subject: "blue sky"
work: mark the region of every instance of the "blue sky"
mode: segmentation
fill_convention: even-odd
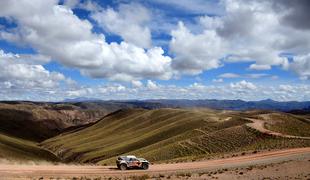
[[[213,0],[199,0],[195,1],[177,0],[132,1],[122,0],[107,1],[87,0],[51,0],[15,1],[0,2],[0,99],[7,100],[59,101],[70,98],[85,97],[103,99],[141,99],[164,98],[209,99],[233,99],[258,100],[270,98],[281,101],[297,100],[302,101],[310,100],[310,25],[306,22],[300,22],[303,16],[309,16],[309,10],[301,5],[304,1],[299,4],[275,1]],[[295,12],[299,12],[298,17]]]

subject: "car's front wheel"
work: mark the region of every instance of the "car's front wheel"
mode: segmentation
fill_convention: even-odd
[[[126,170],[127,169],[127,165],[125,164],[121,164],[119,167],[120,170]]]
[[[142,165],[142,169],[147,170],[149,167],[148,163],[143,163]]]

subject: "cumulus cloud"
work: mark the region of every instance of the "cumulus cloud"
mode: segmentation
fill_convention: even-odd
[[[190,32],[182,22],[179,22],[177,29],[171,32],[172,38],[170,45],[170,50],[175,56],[172,62],[172,67],[182,73],[189,74],[198,74],[206,70],[212,69],[220,67],[221,63],[219,59],[223,54],[222,53],[223,48],[221,40],[214,31],[205,30],[203,34],[196,35]]]
[[[255,90],[257,88],[253,83],[245,81],[246,80],[242,80],[242,81],[235,83],[231,83],[230,86],[232,89],[236,89],[241,91],[246,90]]]
[[[225,62],[255,62],[250,65],[249,69],[254,70],[269,70],[274,66],[280,66],[284,69],[288,69],[289,63],[288,58],[280,54],[286,52],[294,53],[298,55],[304,55],[308,54],[310,46],[310,29],[306,26],[301,29],[283,22],[284,21],[289,23],[290,19],[299,19],[298,23],[308,18],[308,12],[306,7],[301,4],[307,5],[308,2],[303,1],[300,5],[298,1],[265,1],[227,0],[223,2],[225,9],[225,14],[221,16],[204,16],[199,18],[199,22],[204,29],[201,33],[192,34],[183,23],[179,23],[179,27],[171,33],[172,37],[170,44],[170,48],[175,57],[172,63],[173,67],[178,70],[195,74],[214,68],[218,68],[222,63],[221,58]],[[289,11],[283,10],[285,6],[289,6]],[[277,11],[275,7],[282,7],[282,9]]]
[[[231,42],[229,48],[232,54],[231,60],[255,61],[256,63],[251,65],[250,69],[264,70],[269,69],[273,65],[278,65],[286,67],[289,61],[284,57],[280,55],[283,52],[288,52],[300,54],[304,54],[308,52],[310,45],[310,37],[307,35],[310,31],[308,30],[301,31],[297,28],[288,26],[280,21],[285,15],[286,11],[275,11],[272,4],[276,1],[252,1],[236,0],[238,1],[227,0],[225,4],[226,6],[227,15],[223,17],[223,26],[217,29],[216,30],[221,37]],[[296,1],[290,1],[294,4],[300,4]],[[241,21],[243,24],[237,23]]]
[[[102,78],[107,77],[113,80],[124,81],[129,81],[137,79],[147,78],[151,78],[153,77],[161,79],[170,79],[173,74],[170,68],[171,58],[168,56],[163,56],[164,52],[161,47],[157,47],[153,48],[146,51],[143,49],[132,45],[125,42],[120,43],[122,44],[112,43],[110,45],[110,49],[114,52],[113,59],[107,59],[109,64],[102,64],[101,66],[95,67],[91,69],[82,69],[82,74],[92,77],[98,78]]]
[[[80,20],[67,6],[58,5],[56,0],[48,0],[43,2],[39,0],[29,1],[24,0],[20,1],[5,1],[0,2],[0,16],[11,18],[18,24],[17,28],[0,31],[0,38],[19,43],[24,43],[36,49],[40,54],[48,56],[66,66],[80,69],[83,74],[97,78],[107,78],[115,80],[122,80],[129,81],[133,79],[139,79],[149,77],[163,79],[169,79],[172,75],[170,67],[171,58],[163,55],[164,51],[159,47],[150,48],[146,50],[133,44],[125,42],[119,43],[113,43],[109,44],[105,42],[105,38],[103,34],[96,34],[92,32],[93,25],[87,20]]]
[[[20,90],[25,88],[30,89],[45,89],[56,88],[61,82],[66,80],[63,74],[56,72],[51,72],[45,69],[42,65],[30,63],[27,59],[23,59],[23,57],[18,55],[19,54],[6,53],[2,50],[0,50],[0,87],[10,89],[18,89]]]
[[[129,4],[122,4],[118,7],[118,11],[111,8],[103,9],[104,10],[94,12],[91,17],[96,21],[97,21],[100,26],[107,31],[121,36],[126,42],[132,43],[140,47],[148,48],[151,47],[151,34],[150,30],[146,25],[150,19],[150,14],[146,8],[141,5],[137,3],[133,3]]]
[[[83,6],[75,0],[65,0],[64,5],[59,5],[57,0],[38,1],[13,0],[0,2],[0,16],[4,17],[17,24],[17,27],[5,28],[0,30],[0,38],[5,40],[32,47],[41,55],[47,57],[46,62],[51,58],[66,66],[80,69],[82,74],[96,78],[104,78],[128,81],[152,78],[169,79],[175,75],[189,74],[193,75],[223,66],[227,62],[242,62],[246,61],[253,62],[248,69],[255,70],[267,70],[274,66],[280,66],[294,71],[304,79],[308,76],[297,72],[306,71],[296,69],[301,60],[290,66],[286,57],[279,55],[284,52],[290,52],[300,56],[305,56],[309,52],[310,45],[309,28],[305,27],[293,27],[289,19],[306,16],[307,9],[293,2],[276,3],[272,1],[260,1],[230,0],[222,1],[226,12],[218,16],[201,16],[197,21],[203,29],[201,32],[192,32],[183,22],[179,22],[177,28],[171,31],[172,40],[168,43],[171,57],[166,55],[161,47],[151,47],[151,33],[147,23],[151,22],[149,10],[137,3],[121,4],[116,8],[94,8],[92,1],[85,1],[82,5],[91,4],[92,18],[107,31],[122,36],[125,41],[121,43],[107,43],[103,34],[92,33],[93,25],[86,19],[79,19],[69,7]],[[281,11],[289,5],[289,11]],[[301,14],[296,13],[299,9]]]
[[[255,100],[260,100],[270,98],[276,100],[283,101],[298,100],[303,101],[310,98],[310,86],[301,84],[296,85],[288,84],[265,86],[254,85],[253,83],[245,81],[235,82],[237,83],[226,84],[222,83],[218,85],[208,85],[200,83],[194,83],[187,86],[166,85],[156,84],[156,88],[151,88],[147,86],[156,82],[149,81],[146,86],[141,86],[140,88],[132,87],[125,87],[119,84],[111,84],[89,88],[84,87],[74,90],[78,92],[76,95],[82,92],[85,96],[90,97],[104,99],[121,99],[158,99],[162,98],[167,99],[232,99]],[[71,91],[71,98],[74,97]]]
[[[134,87],[139,88],[143,86],[143,83],[140,81],[133,80],[132,82],[131,80],[131,82],[133,86]]]
[[[158,85],[154,82],[150,80],[148,80],[146,86],[148,89],[154,90],[158,88]]]
[[[293,62],[291,63],[289,68],[299,75],[301,78],[302,79],[306,79],[304,80],[310,79],[310,53],[306,55],[295,56]]]
[[[251,64],[249,68],[249,69],[256,70],[270,70],[271,68],[271,66],[270,65],[262,64],[261,65],[255,64]]]
[[[289,85],[280,85],[279,88],[279,90],[285,91],[290,93],[294,93],[297,92],[293,89],[295,89],[293,86]]]

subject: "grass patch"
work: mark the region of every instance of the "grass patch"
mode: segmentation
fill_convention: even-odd
[[[22,162],[25,161],[51,161],[55,162],[60,160],[56,157],[56,156],[49,152],[39,147],[35,142],[18,138],[13,137],[2,134],[0,134],[0,158],[3,158],[9,160]]]
[[[130,110],[122,110],[112,114],[104,118],[97,123],[91,126],[76,132],[63,134],[42,142],[42,146],[51,150],[67,161],[73,161],[83,163],[114,164],[116,156],[127,154],[132,154],[143,157],[153,162],[176,162],[195,160],[204,157],[213,157],[220,154],[235,152],[244,152],[271,149],[275,149],[293,147],[310,147],[310,140],[289,139],[277,138],[266,135],[248,128],[245,124],[250,122],[243,117],[251,117],[256,118],[261,112],[253,112],[249,113],[235,112],[222,113],[221,111],[197,109],[160,109],[154,110],[132,109]],[[293,122],[300,129],[310,125],[303,121],[299,123]],[[275,117],[274,119],[270,119],[270,124],[275,124],[279,120]],[[287,131],[294,132],[286,124],[283,129],[287,128]],[[300,131],[306,135],[304,131]]]
[[[284,114],[274,113],[269,115],[269,119],[271,119],[271,123],[270,121],[269,124],[267,120],[266,128],[276,132],[280,132],[281,133],[290,135],[301,136],[310,137],[310,121],[306,121],[302,119],[297,117],[290,114]],[[272,121],[273,119],[277,121]]]

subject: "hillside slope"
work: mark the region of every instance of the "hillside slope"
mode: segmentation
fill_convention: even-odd
[[[37,143],[61,133],[65,133],[68,131],[77,131],[80,129],[90,126],[106,115],[121,108],[128,108],[127,104],[122,104],[114,102],[105,103],[97,102],[82,102],[62,103],[40,102],[16,101],[1,101],[0,106],[0,164],[2,161],[19,162],[29,161],[33,162],[44,161],[60,161],[55,155],[41,147],[39,147]],[[155,103],[153,107],[157,107]]]
[[[152,161],[175,161],[179,159],[193,159],[201,157],[209,157],[224,153],[228,153],[252,150],[310,146],[310,141],[308,140],[279,138],[260,133],[247,127],[246,124],[251,122],[245,119],[247,117],[257,117],[258,114],[267,114],[272,112],[248,112],[244,113],[238,112],[218,111],[206,109],[162,109],[152,110],[134,109],[132,110],[121,110],[113,113],[91,126],[75,132],[63,134],[47,140],[41,143],[42,146],[54,152],[65,161],[72,161],[84,163],[90,162],[102,164],[109,163],[113,163],[115,156],[123,154],[133,154],[144,157]],[[303,124],[308,128],[310,123]]]
[[[44,103],[20,102],[15,103],[0,103],[0,132],[16,137],[17,137],[38,142],[56,135],[66,128],[90,123],[96,121],[101,118],[109,112],[104,109],[83,109],[77,106],[69,104],[50,104]]]
[[[53,154],[41,148],[34,142],[14,137],[3,134],[0,134],[0,164],[2,160],[9,161],[15,163],[27,162],[29,161],[33,162],[48,161],[52,162],[55,161],[59,161],[59,159]]]

